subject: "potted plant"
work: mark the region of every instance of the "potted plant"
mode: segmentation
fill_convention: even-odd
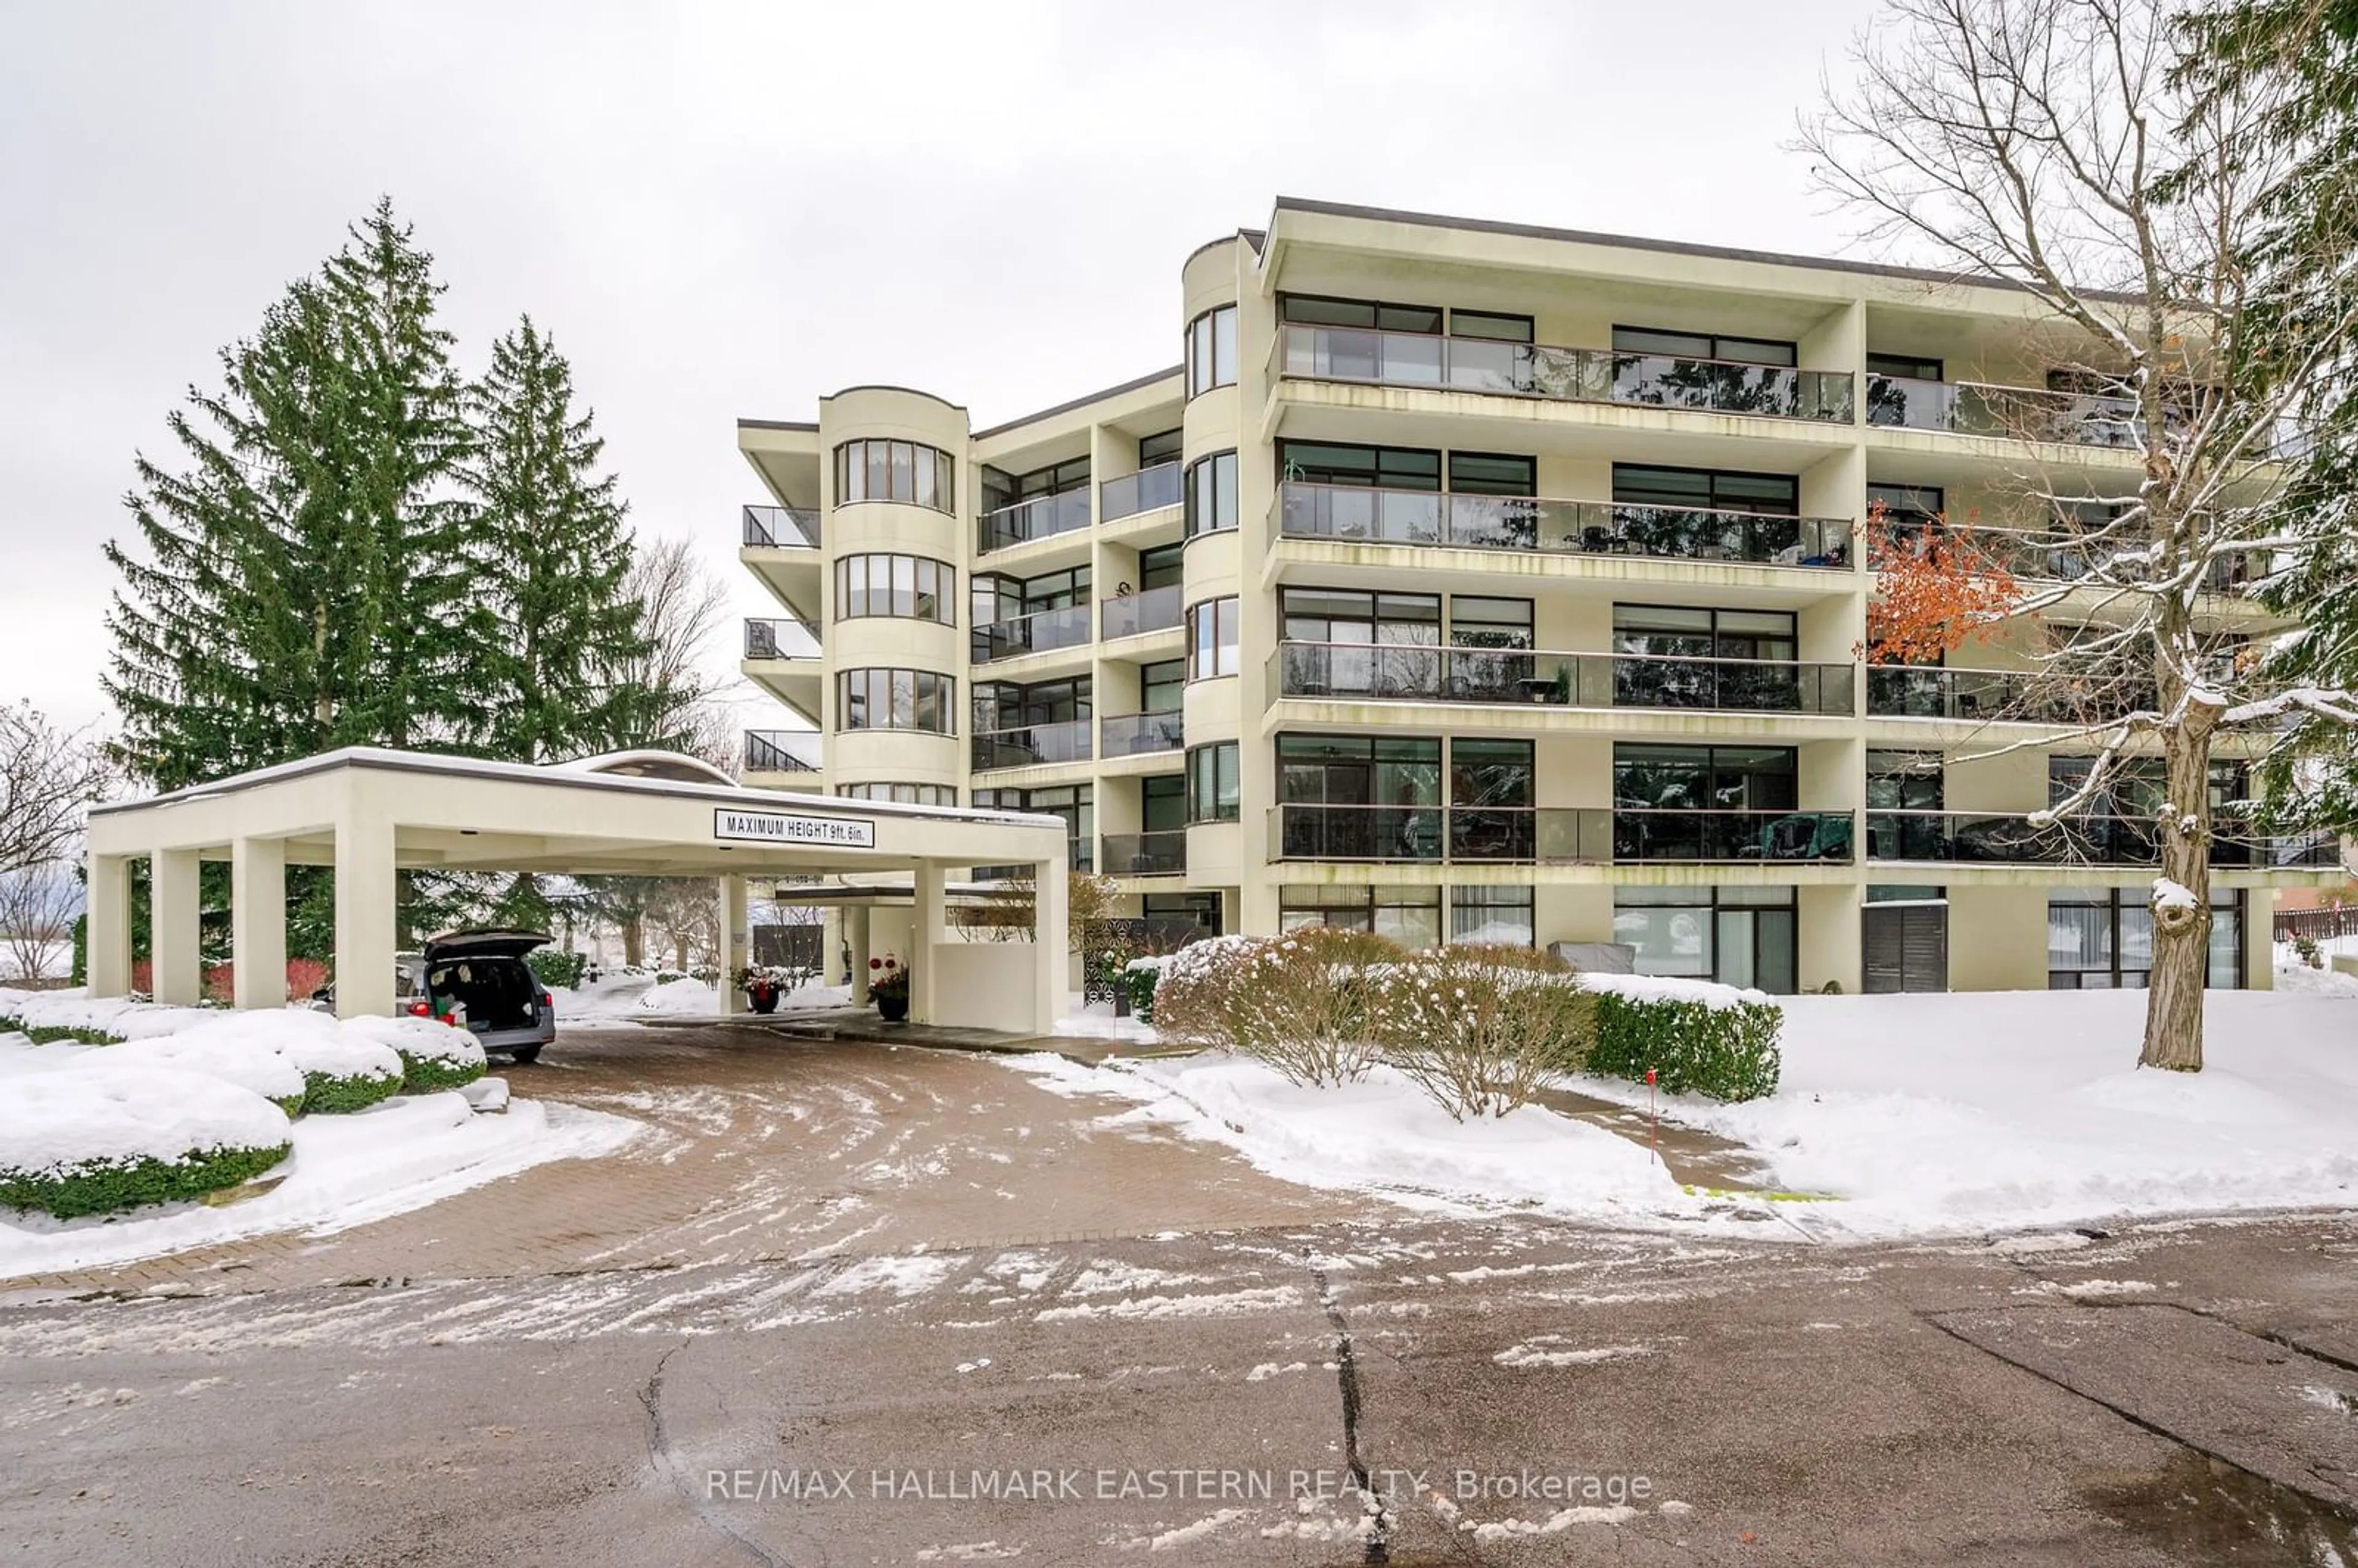
[[[747,966],[735,972],[734,983],[747,997],[752,1011],[758,1014],[774,1013],[783,989],[778,975],[767,967]]]
[[[895,1022],[905,1022],[909,1011],[911,969],[900,965],[894,956],[888,953],[885,957],[870,958],[871,978],[869,990],[882,1021]]]

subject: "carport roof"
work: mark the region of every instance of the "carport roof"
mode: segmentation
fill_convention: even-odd
[[[288,860],[332,860],[339,835],[359,823],[391,824],[395,855],[402,864],[449,868],[686,875],[990,863],[1061,859],[1067,827],[1057,816],[879,802],[588,771],[575,765],[541,766],[374,748],[350,748],[150,797],[97,806],[90,823],[93,852],[121,854],[189,849],[223,852],[235,837],[285,839]],[[858,824],[843,840],[783,840],[721,831],[723,813]]]

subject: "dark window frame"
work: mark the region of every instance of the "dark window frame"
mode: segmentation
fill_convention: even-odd
[[[891,503],[917,505],[948,515],[957,515],[956,459],[948,452],[922,442],[883,438],[860,438],[839,442],[834,449],[834,504]],[[886,449],[886,494],[870,493],[866,476],[871,466],[867,449],[877,446]],[[936,492],[940,499],[927,499],[917,492],[915,452],[931,453]],[[907,449],[910,453],[910,492],[907,495],[891,493],[896,487],[897,472],[891,460],[892,448]],[[856,469],[851,457],[856,448],[861,460],[855,466],[861,478],[855,487],[850,477]]]
[[[1238,741],[1222,741],[1189,747],[1185,749],[1183,772],[1187,781],[1185,814],[1188,824],[1239,821],[1241,816],[1240,765],[1241,747]]]
[[[1238,454],[1234,449],[1205,455],[1188,463],[1183,476],[1183,542],[1211,534],[1234,531],[1239,526],[1238,478]],[[1212,513],[1211,522],[1202,521],[1206,511]],[[1226,476],[1225,492],[1222,485],[1223,463]],[[1205,489],[1205,497],[1199,500],[1198,489]]]
[[[936,558],[901,552],[861,551],[838,557],[835,568],[835,622],[866,618],[911,619],[956,627],[957,623],[956,588],[957,567]],[[913,603],[923,604],[923,568],[931,567],[936,576],[936,611],[929,615],[915,607],[906,612],[892,607],[892,563],[913,562]],[[888,562],[884,609],[873,608],[879,589],[873,584],[874,565],[878,561]],[[858,562],[863,580],[859,589],[851,588],[852,564]]]

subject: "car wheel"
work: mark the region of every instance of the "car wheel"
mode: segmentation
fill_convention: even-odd
[[[536,1044],[517,1048],[510,1053],[513,1063],[517,1065],[529,1065],[537,1061],[542,1050],[542,1046]]]

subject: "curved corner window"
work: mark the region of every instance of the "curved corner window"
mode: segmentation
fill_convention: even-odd
[[[924,506],[947,514],[956,513],[954,460],[949,454],[925,445],[902,440],[866,439],[848,441],[837,446],[835,456],[835,504],[861,502],[896,502]]]
[[[1226,451],[1198,460],[1185,470],[1184,534],[1187,538],[1205,533],[1235,529],[1238,524],[1237,452]]]
[[[895,730],[954,735],[955,678],[932,672],[898,668],[868,667],[839,672],[837,677],[836,730]]]
[[[1239,742],[1225,741],[1188,749],[1185,757],[1185,811],[1188,823],[1236,821],[1239,816],[1238,763]]]
[[[878,802],[942,807],[956,807],[958,804],[957,786],[905,782],[876,782],[838,785],[835,791],[838,797]]]
[[[1219,307],[1197,316],[1190,324],[1186,335],[1186,384],[1189,398],[1216,386],[1233,384],[1238,380],[1237,308],[1232,305]]]
[[[861,554],[838,557],[835,568],[835,618],[838,622],[857,617],[886,616],[926,620],[955,627],[957,617],[954,567],[929,558],[896,554]]]
[[[1234,676],[1238,673],[1238,600],[1232,596],[1201,601],[1185,610],[1189,652],[1187,678],[1191,681]]]

